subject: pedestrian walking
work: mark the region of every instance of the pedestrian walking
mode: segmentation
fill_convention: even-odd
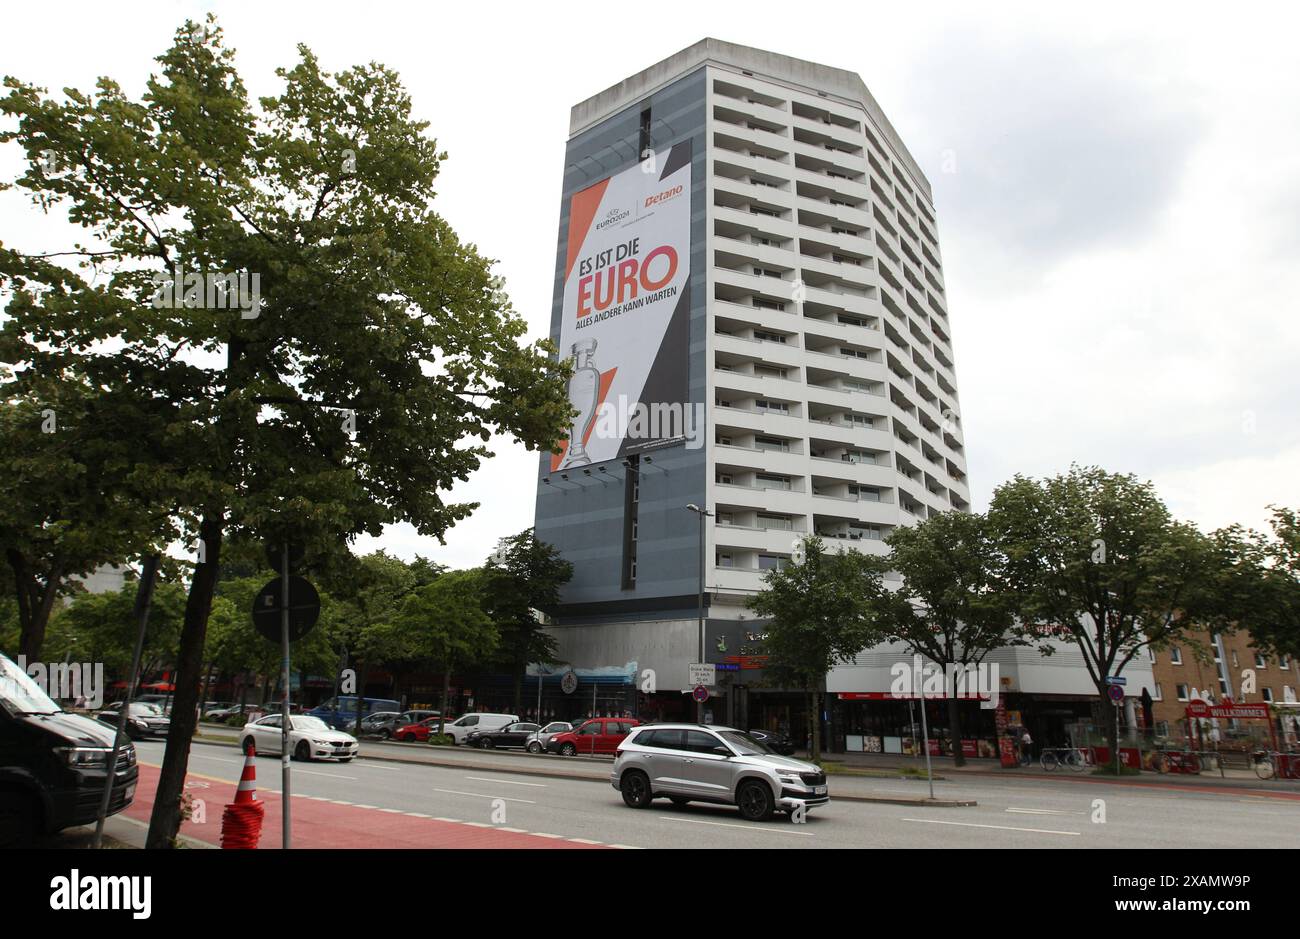
[[[1020,739],[1021,759],[1022,765],[1029,766],[1031,762],[1031,750],[1033,741],[1026,727]]]

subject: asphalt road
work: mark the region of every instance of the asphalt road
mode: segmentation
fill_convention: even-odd
[[[474,751],[455,757],[479,766],[454,767],[411,764],[361,758],[349,764],[292,763],[294,795],[380,812],[417,813],[470,825],[639,848],[800,848],[941,847],[1146,848],[1293,847],[1300,842],[1300,802],[1292,786],[1281,798],[1268,793],[1180,791],[1061,778],[1036,780],[964,777],[935,783],[936,796],[978,800],[975,807],[945,808],[834,801],[836,778],[831,778],[832,804],[808,814],[805,825],[778,819],[766,824],[747,823],[733,809],[698,804],[679,809],[663,800],[640,812],[626,807],[608,782],[530,775],[518,770],[540,768],[540,761]],[[190,757],[190,774],[237,781],[243,760],[233,748],[195,742]],[[925,784],[901,779],[855,780],[874,794],[914,796],[925,793]],[[262,756],[257,762],[259,789],[279,791],[279,758]],[[161,764],[163,744],[150,742],[138,744],[141,762]]]

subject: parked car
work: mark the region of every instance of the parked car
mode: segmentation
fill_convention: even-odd
[[[444,733],[451,736],[454,744],[463,744],[469,733],[481,730],[494,730],[509,724],[519,722],[519,715],[481,712],[472,712],[446,724]]]
[[[358,698],[354,695],[331,698],[306,713],[319,718],[332,727],[341,729],[355,726],[358,707]],[[376,712],[400,712],[400,702],[393,699],[371,698],[362,698],[360,706],[363,717]]]
[[[241,714],[247,709],[244,705],[238,704],[232,704],[227,706],[214,708],[210,710],[205,711],[202,716],[204,720],[224,722],[231,717]]]
[[[624,739],[640,723],[637,719],[604,717],[589,719],[572,730],[555,734],[545,744],[546,751],[567,756],[595,754],[613,754]]]
[[[393,739],[403,742],[424,742],[437,733],[439,722],[438,716],[432,716],[416,723],[398,726],[393,732]],[[454,719],[449,717],[443,722],[448,728]]]
[[[529,737],[540,728],[538,724],[527,722],[516,722],[494,729],[475,730],[466,735],[464,742],[468,745],[483,749],[504,748],[524,748]]]
[[[553,721],[544,726],[527,738],[526,749],[531,753],[541,753],[544,749],[547,742],[556,734],[572,730],[573,724],[566,721]]]
[[[381,711],[372,713],[362,720],[362,734],[379,736],[384,739],[389,739],[395,736],[398,729],[409,725],[416,724],[431,717],[437,717],[439,712],[431,710],[410,710],[405,712]]]
[[[130,703],[125,728],[130,739],[138,740],[151,736],[166,737],[170,729],[170,720],[156,704],[137,700]],[[96,719],[117,728],[123,702],[115,702],[96,714]]]
[[[756,729],[751,729],[747,733],[752,739],[764,745],[775,753],[781,755],[790,756],[796,751],[793,741],[787,736],[779,732]]]
[[[201,714],[206,717],[213,711],[229,709],[235,706],[235,702],[207,701],[201,705],[200,710]]]
[[[65,712],[24,670],[0,654],[0,849],[28,846],[37,836],[95,821],[107,779],[107,765],[115,740],[115,730],[86,716]],[[134,745],[128,743],[118,750],[109,815],[119,813],[133,802],[139,772]]]
[[[174,695],[162,693],[151,693],[137,696],[134,701],[156,705],[164,716],[169,716],[174,699]]]
[[[316,759],[335,760],[345,763],[356,757],[359,749],[356,739],[348,734],[331,728],[320,719],[309,715],[290,716],[289,750],[294,759],[309,761]],[[246,752],[251,743],[259,753],[281,754],[283,719],[281,714],[273,714],[244,726],[241,738],[241,748]]]
[[[817,765],[769,752],[766,747],[743,732],[731,728],[691,724],[657,724],[635,729],[619,746],[610,779],[629,807],[646,808],[654,798],[667,797],[678,807],[694,801],[737,806],[748,821],[767,821],[778,811],[793,813],[827,805],[829,797],[825,773]]]

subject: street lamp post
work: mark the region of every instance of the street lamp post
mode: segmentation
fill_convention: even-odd
[[[699,555],[698,612],[699,617],[698,638],[698,662],[703,664],[705,660],[705,618],[704,595],[705,571],[705,520],[713,515],[708,509],[693,504],[689,504],[685,507],[699,516]],[[704,702],[696,701],[696,713],[697,723],[704,723],[703,716]]]

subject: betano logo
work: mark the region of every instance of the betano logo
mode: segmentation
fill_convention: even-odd
[[[648,208],[652,206],[669,200],[680,194],[684,191],[684,186],[680,184],[670,189],[662,192],[658,194],[646,197],[644,207]]]

